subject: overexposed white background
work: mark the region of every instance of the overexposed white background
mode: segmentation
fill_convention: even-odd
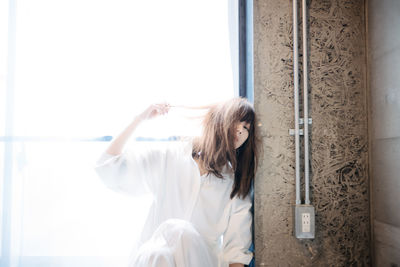
[[[237,87],[237,18],[236,1],[155,0],[151,1],[129,0],[23,0],[15,1],[0,0],[0,97],[2,110],[0,114],[0,175],[1,196],[11,187],[10,198],[0,198],[1,232],[1,260],[8,258],[9,266],[115,266],[126,262],[133,244],[144,222],[150,198],[139,199],[117,194],[107,189],[96,176],[93,169],[94,162],[107,147],[108,142],[85,141],[108,135],[115,136],[142,110],[150,103],[163,101],[183,105],[203,105],[232,97]],[[163,138],[173,135],[189,135],[199,133],[195,121],[186,119],[190,112],[175,108],[169,115],[144,124],[135,136]],[[11,219],[11,228],[3,226],[7,219]]]

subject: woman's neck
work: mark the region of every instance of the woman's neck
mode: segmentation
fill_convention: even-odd
[[[200,176],[204,176],[202,175],[206,174],[206,170],[204,169],[203,168],[201,162],[200,164],[200,159],[196,157],[194,159],[197,164],[198,168],[199,168]]]

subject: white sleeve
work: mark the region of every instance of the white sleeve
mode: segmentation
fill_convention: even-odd
[[[133,195],[139,195],[149,193],[156,194],[161,186],[164,179],[162,179],[165,169],[167,151],[164,146],[164,149],[147,144],[136,144],[132,150],[127,150],[120,154],[115,156],[104,152],[96,163],[95,169],[98,175],[107,187],[118,192],[122,192]]]
[[[247,265],[249,264],[253,256],[253,253],[249,251],[252,239],[251,229],[252,225],[252,215],[250,210],[252,205],[250,197],[248,196],[244,199],[240,199],[237,195],[233,200],[231,213],[227,229],[224,234],[223,239],[223,253],[224,261],[230,264],[233,263],[241,263]]]

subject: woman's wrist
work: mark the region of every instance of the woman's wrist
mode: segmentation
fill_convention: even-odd
[[[144,114],[142,113],[140,114],[135,116],[132,121],[131,124],[138,123],[139,123],[145,120]]]

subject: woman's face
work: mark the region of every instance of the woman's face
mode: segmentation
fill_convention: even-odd
[[[250,123],[243,121],[244,122],[239,122],[236,126],[236,133],[235,137],[234,142],[235,149],[239,148],[247,139],[249,135]]]

